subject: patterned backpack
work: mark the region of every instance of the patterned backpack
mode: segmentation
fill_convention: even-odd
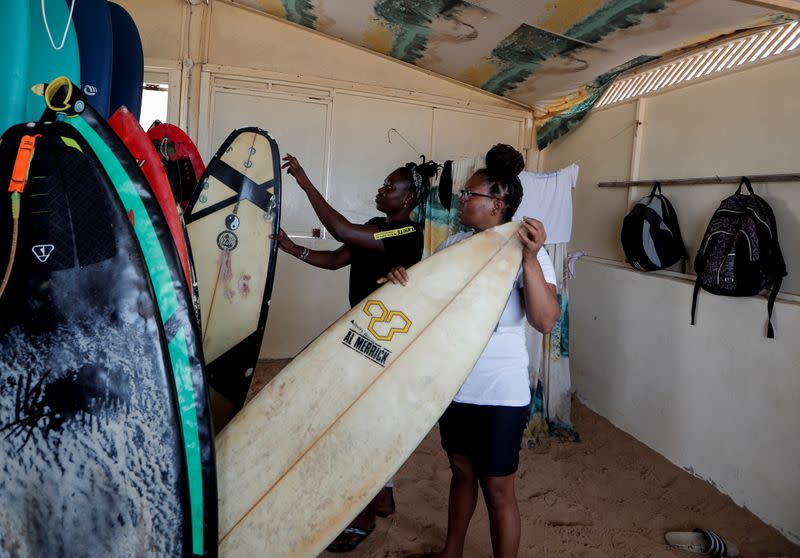
[[[685,272],[686,261],[688,256],[682,237],[676,212],[667,198],[661,192],[660,184],[656,182],[650,194],[639,200],[624,219],[621,234],[621,240],[624,252],[629,263],[636,269],[643,271],[654,271],[664,269],[681,261],[681,273]]]
[[[780,289],[783,277],[787,275],[786,267],[778,241],[776,223],[773,211],[764,199],[754,193],[749,178],[743,177],[735,194],[723,200],[711,218],[693,265],[697,275],[692,301],[691,322],[694,326],[698,292],[701,287],[712,294],[741,297],[758,295],[762,290],[772,287],[768,300],[768,338],[774,338],[774,331],[771,321],[771,317],[775,299]],[[749,195],[741,194],[743,184],[747,188]]]

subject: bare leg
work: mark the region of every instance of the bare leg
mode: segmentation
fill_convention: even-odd
[[[464,549],[465,540],[469,524],[477,503],[478,491],[478,476],[469,458],[463,455],[448,453],[452,474],[449,496],[448,509],[448,525],[446,541],[444,551],[433,556],[441,558],[462,558]]]
[[[520,539],[521,525],[520,516],[515,491],[515,474],[501,477],[481,476],[480,483],[486,503],[490,521],[490,530],[494,558],[517,558]]]
[[[371,503],[376,515],[380,517],[387,517],[394,513],[396,508],[393,493],[393,486],[384,486],[374,498]]]

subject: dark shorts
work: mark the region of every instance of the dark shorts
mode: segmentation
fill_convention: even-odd
[[[464,455],[469,457],[480,476],[507,476],[516,472],[519,464],[519,454],[523,433],[527,424],[529,411],[529,407],[486,406],[452,402],[439,421],[443,449],[449,453]]]

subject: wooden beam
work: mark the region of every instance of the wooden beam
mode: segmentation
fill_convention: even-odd
[[[776,10],[800,15],[800,1],[796,0],[736,0],[742,3],[768,8]]]
[[[739,184],[742,178],[742,174],[737,176],[692,178],[680,179],[643,180],[602,182],[598,183],[598,187],[653,187],[657,181],[661,186],[684,186],[707,185],[734,184]],[[791,182],[800,182],[800,173],[796,174],[749,175],[750,183],[768,183]]]

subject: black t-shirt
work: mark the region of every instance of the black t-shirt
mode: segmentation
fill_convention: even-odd
[[[351,247],[351,264],[349,284],[349,300],[352,308],[379,287],[376,280],[387,275],[392,268],[401,265],[408,268],[421,260],[424,241],[424,233],[417,223],[409,222],[387,222],[386,217],[375,217],[365,224],[376,225],[381,233],[384,248],[383,252],[371,251],[356,247]]]

